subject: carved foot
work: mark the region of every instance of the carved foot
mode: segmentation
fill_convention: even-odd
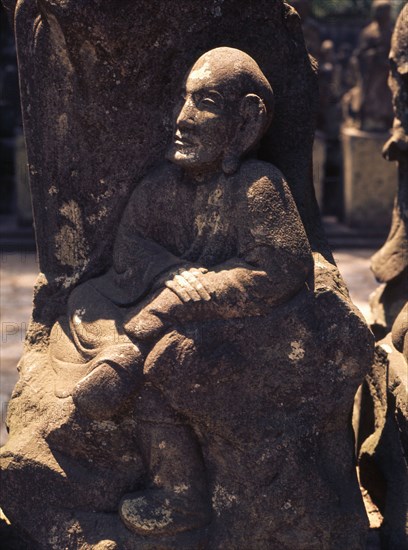
[[[181,498],[161,490],[151,490],[127,495],[122,499],[119,510],[119,514],[126,527],[140,535],[167,536],[204,527],[210,522],[210,513],[205,504],[199,502],[199,497],[193,501],[188,498]]]
[[[111,365],[107,363],[101,363],[78,383],[74,389],[72,396],[75,404],[79,411],[88,417],[94,420],[105,420],[111,418],[117,413],[127,399],[135,392],[138,387],[138,383],[137,376],[133,376],[125,368]]]

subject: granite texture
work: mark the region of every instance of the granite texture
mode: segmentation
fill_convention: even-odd
[[[312,155],[316,76],[304,45],[298,15],[281,1],[195,3],[191,1],[147,3],[125,0],[120,3],[22,0],[14,13],[40,270],[35,292],[33,315],[8,412],[9,439],[1,454],[1,507],[31,547],[96,549],[271,548],[310,550],[365,548],[367,521],[355,473],[350,417],[354,393],[372,361],[373,337],[350,299],[322,234],[312,183]],[[6,2],[13,18],[13,2]]]

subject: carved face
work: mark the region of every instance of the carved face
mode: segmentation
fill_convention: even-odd
[[[198,59],[186,78],[181,100],[176,110],[173,142],[167,154],[168,160],[195,174],[211,174],[223,171],[227,175],[235,173],[245,155],[258,144],[267,129],[273,115],[273,92],[271,86],[254,60],[244,52],[233,48],[221,47],[209,51]]]
[[[171,161],[188,169],[218,169],[221,165],[228,146],[235,133],[239,118],[239,104],[233,105],[226,99],[222,84],[211,78],[211,71],[204,65],[198,68],[193,68],[186,81],[180,104],[177,111],[173,141],[168,157]]]

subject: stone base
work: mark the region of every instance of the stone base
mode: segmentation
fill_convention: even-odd
[[[208,526],[170,536],[143,536],[127,529],[119,516],[120,499],[125,494],[147,488],[148,478],[135,433],[149,433],[153,419],[145,391],[128,403],[126,411],[105,422],[86,419],[75,406],[71,397],[58,398],[54,391],[57,374],[49,363],[47,349],[25,354],[20,365],[20,378],[9,405],[8,419],[10,438],[1,451],[1,506],[14,527],[29,535],[40,548],[158,550],[201,549],[364,550],[368,527],[356,476],[349,420],[354,393],[372,362],[372,337],[358,311],[348,302],[335,268],[317,256],[314,292],[307,288],[266,316],[208,323],[172,331],[150,352],[146,369],[150,381],[173,411],[194,429],[205,466],[212,515]],[[172,424],[163,426],[165,447],[172,454],[179,439],[171,435]],[[189,456],[183,455],[184,467]]]
[[[345,221],[350,226],[377,229],[387,228],[390,224],[393,204],[397,188],[398,178],[397,165],[384,160],[382,156],[382,147],[389,137],[389,133],[364,132],[353,128],[343,128],[341,133],[343,152],[345,212]]]

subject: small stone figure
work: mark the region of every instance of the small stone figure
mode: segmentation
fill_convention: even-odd
[[[373,21],[366,27],[361,32],[357,49],[354,54],[358,71],[358,81],[356,86],[346,94],[343,101],[345,123],[365,131],[386,131],[391,127],[393,117],[391,95],[387,82],[389,67],[388,57],[390,48],[393,25],[391,19],[391,4],[389,0],[373,0]]]
[[[142,391],[143,403],[152,390],[143,391],[143,364],[151,347],[174,324],[202,320],[232,319],[265,314],[276,304],[286,301],[301,288],[312,268],[312,258],[307,239],[288,188],[281,173],[272,165],[245,158],[257,145],[271,122],[273,113],[273,92],[268,82],[254,61],[240,50],[219,47],[201,57],[186,77],[175,126],[174,141],[167,155],[170,162],[155,170],[137,185],[122,219],[114,251],[114,265],[107,274],[77,287],[69,298],[68,321],[61,319],[51,333],[51,362],[59,367],[59,378],[73,383],[67,358],[81,367],[86,374],[73,389],[73,398],[79,410],[92,419],[111,419],[137,390]],[[199,527],[209,521],[209,511],[201,461],[189,433],[160,400],[155,399],[156,416],[162,418],[158,427],[151,422],[150,438],[143,437],[150,443],[158,441],[157,430],[177,442],[176,451],[144,449],[145,457],[160,453],[150,473],[152,488],[124,498],[120,513],[127,526],[141,534],[171,533]],[[163,506],[168,510],[168,520],[151,527]],[[73,344],[57,335],[66,333]]]

